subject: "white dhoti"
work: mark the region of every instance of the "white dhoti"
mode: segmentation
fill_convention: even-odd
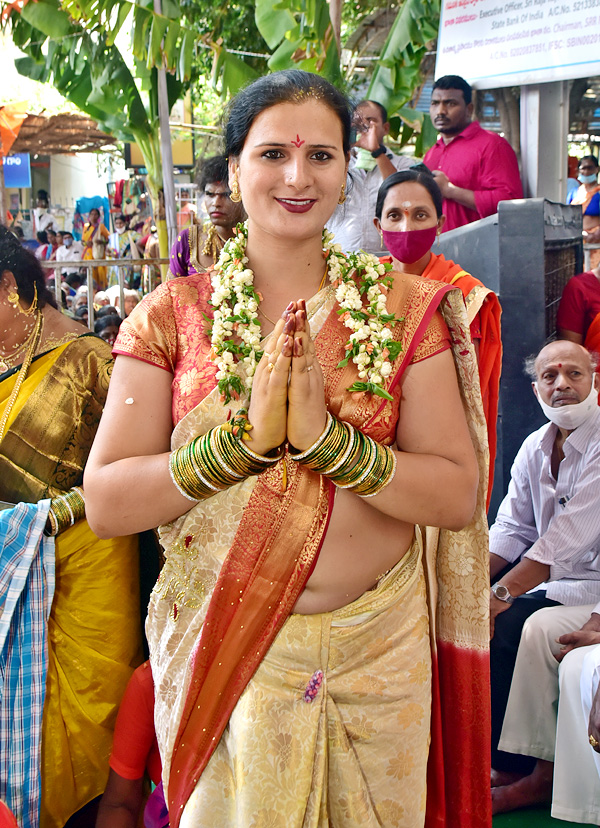
[[[560,635],[579,629],[588,620],[595,605],[545,608],[533,614],[524,624],[499,746],[504,751],[531,756],[555,763],[552,805],[552,817],[572,822],[600,824],[600,778],[594,762],[595,755],[588,742],[587,721],[581,702],[580,683],[585,656],[596,647],[584,647],[573,650],[559,664],[554,656],[562,647],[555,641]]]

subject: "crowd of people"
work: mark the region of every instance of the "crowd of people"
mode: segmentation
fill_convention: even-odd
[[[526,365],[547,424],[527,438],[515,460],[509,490],[488,530],[502,357],[500,300],[478,277],[433,250],[439,234],[496,212],[500,200],[523,197],[516,158],[507,142],[474,123],[470,85],[453,75],[434,84],[430,116],[441,137],[421,163],[387,149],[388,115],[378,101],[355,105],[320,76],[292,69],[262,77],[238,94],[229,108],[223,155],[205,161],[200,182],[208,218],[177,233],[164,282],[140,301],[139,271],[128,263],[123,313],[113,269],[95,266],[93,298],[74,261],[141,258],[146,241],[118,214],[112,234],[92,209],[80,245],[70,233],[53,234],[42,198],[35,255],[0,226],[0,495],[6,508],[0,512],[0,796],[26,828],[137,826],[317,828],[323,826],[490,828],[492,814],[552,799],[554,815],[576,822],[600,821],[600,696],[596,694],[600,644],[600,520],[597,499],[599,417],[596,341],[600,341],[599,268],[570,280],[558,314],[558,340],[543,344]],[[64,308],[57,308],[48,261],[63,282]]]

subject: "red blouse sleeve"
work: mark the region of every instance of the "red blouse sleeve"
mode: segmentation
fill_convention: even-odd
[[[173,373],[177,358],[177,331],[173,307],[172,294],[168,283],[161,285],[144,299],[122,323],[113,351],[113,355],[126,355],[151,364]]]

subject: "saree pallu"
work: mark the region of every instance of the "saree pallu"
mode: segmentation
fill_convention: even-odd
[[[160,531],[167,560],[151,599],[147,628],[156,693],[155,720],[172,825],[177,826],[186,805],[225,730],[236,705],[288,617],[311,572],[323,540],[333,504],[334,485],[285,457],[277,466],[205,501]],[[487,446],[476,365],[462,298],[452,288],[401,274],[394,274],[394,287],[388,298],[388,308],[402,319],[393,334],[404,345],[387,387],[394,402],[364,395],[357,399],[345,391],[355,378],[355,367],[337,368],[347,336],[337,316],[331,292],[325,290],[307,304],[317,352],[324,372],[328,410],[382,442],[394,443],[401,391],[400,380],[419,346],[421,359],[428,355],[427,331],[437,308],[445,304],[463,400],[480,463],[480,485],[476,517],[457,543],[428,549],[427,572],[435,581],[428,592],[436,611],[430,616],[437,635],[448,650],[441,664],[470,679],[460,704],[466,715],[474,701],[483,707],[471,713],[472,725],[462,735],[461,758],[456,757],[456,743],[443,746],[441,733],[436,748],[444,751],[441,777],[436,760],[430,783],[434,790],[429,825],[489,826],[489,728],[485,698],[489,690],[487,670],[487,523],[485,517],[485,494],[487,490]],[[223,422],[227,413],[214,389],[178,423],[172,438],[173,448]],[[434,687],[435,721],[456,715],[454,694],[443,696]],[[446,815],[445,787],[457,781],[465,811]],[[435,584],[437,577],[446,577],[461,596],[448,607],[448,593]],[[400,801],[386,824],[399,824]],[[438,654],[434,647],[434,668],[439,669]],[[423,746],[420,755],[424,766],[427,750]],[[474,757],[464,765],[464,755]],[[398,747],[403,740],[396,730]]]
[[[139,610],[139,557],[137,536],[104,541],[97,538],[83,519],[55,539],[56,586],[48,627],[48,667],[42,729],[42,796],[40,825],[44,828],[61,828],[72,814],[104,790],[108,776],[108,763],[117,708],[133,668],[142,661]],[[109,346],[97,337],[84,335],[34,359],[7,423],[7,430],[0,446],[0,500],[36,502],[81,484],[83,471],[106,397],[112,361]],[[0,382],[0,417],[9,398],[18,372],[13,371]]]
[[[487,503],[488,507],[493,485],[493,479],[497,440],[497,419],[502,357],[501,329],[500,325],[501,309],[499,301],[495,293],[486,287],[477,279],[450,260],[446,260],[443,254],[432,254],[430,261],[421,277],[446,283],[458,287],[462,292],[466,308],[469,325],[478,317],[480,332],[478,363],[481,394],[488,434],[489,460],[489,469]]]

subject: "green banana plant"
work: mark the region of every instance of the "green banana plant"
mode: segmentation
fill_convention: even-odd
[[[255,21],[258,29],[272,53],[268,61],[268,68],[272,71],[290,68],[298,68],[323,75],[336,85],[343,86],[339,55],[329,15],[329,6],[326,0],[256,0]],[[213,83],[220,83],[222,97],[226,98],[234,94],[244,85],[257,77],[256,72],[244,61],[229,52],[223,44],[210,44],[216,53],[213,68]]]
[[[407,106],[422,81],[421,66],[427,52],[438,33],[440,10],[440,0],[403,0],[372,76],[366,97],[380,102],[385,106],[392,117],[390,121],[392,135],[404,144],[414,135],[416,139],[415,153],[420,156],[435,142],[437,135],[428,116]]]
[[[59,0],[38,0],[6,7],[2,18],[4,28],[10,28],[14,43],[25,53],[25,57],[15,60],[15,66],[22,75],[44,83],[51,82],[63,96],[96,121],[101,129],[118,140],[135,143],[139,146],[148,173],[147,182],[155,210],[158,216],[158,192],[162,185],[162,167],[159,138],[156,64],[161,58],[150,32],[145,52],[140,42],[131,70],[115,44],[115,28],[121,28],[127,17],[119,4],[108,0],[101,0],[105,8],[99,12],[95,0],[89,1],[90,17],[85,16],[85,4],[79,0],[77,10],[71,5],[68,12]],[[172,74],[166,74],[170,108],[183,93],[184,83]],[[162,256],[168,256],[166,229],[158,225]],[[107,25],[118,12],[118,18],[109,33]],[[155,19],[150,15],[146,20],[154,28]],[[179,66],[183,78],[186,66]],[[134,16],[137,25],[141,18]]]

